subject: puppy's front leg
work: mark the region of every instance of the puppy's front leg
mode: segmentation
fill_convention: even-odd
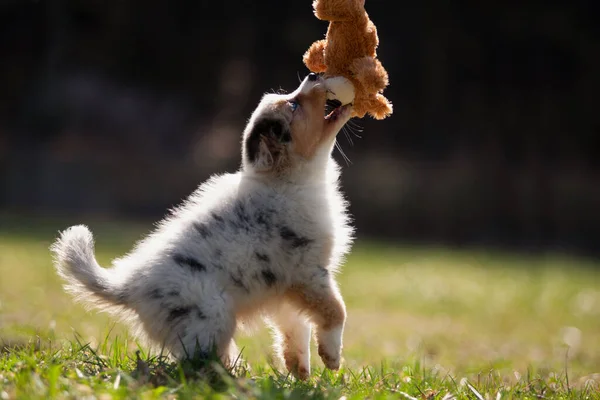
[[[289,300],[307,313],[316,326],[316,333],[318,345],[318,353],[327,368],[334,370],[339,369],[340,365],[342,345],[342,338],[346,316],[345,305],[335,282],[324,268],[319,267],[316,274],[311,274],[310,282],[294,285],[287,293]]]

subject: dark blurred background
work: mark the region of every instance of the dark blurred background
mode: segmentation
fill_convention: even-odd
[[[383,121],[358,120],[361,138],[351,135],[353,144],[341,134],[340,143],[353,163],[347,165],[338,152],[334,155],[344,166],[343,182],[360,235],[403,241],[459,245],[509,246],[528,250],[551,249],[600,254],[600,114],[598,110],[600,87],[600,7],[596,1],[531,2],[390,2],[367,0],[366,8],[380,31],[379,55],[392,80],[385,93],[396,109],[392,117]],[[300,58],[311,43],[323,36],[328,25],[312,16],[311,1],[200,1],[0,0],[0,212],[15,215],[93,215],[114,218],[158,219],[212,173],[237,170],[240,162],[239,139],[246,120],[264,92],[281,89],[293,90],[307,71]]]

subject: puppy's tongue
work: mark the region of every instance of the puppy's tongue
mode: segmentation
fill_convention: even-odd
[[[341,110],[342,103],[339,100],[335,99],[328,99],[327,101],[326,99],[325,114],[325,119],[329,119],[333,117],[333,116],[337,116]]]
[[[341,105],[335,109],[325,116],[326,123],[332,123],[335,121],[337,121],[338,117],[342,114],[347,110],[353,106],[351,104],[347,104],[345,105]]]

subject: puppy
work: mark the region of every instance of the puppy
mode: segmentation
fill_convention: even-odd
[[[277,351],[289,371],[302,380],[309,376],[311,325],[314,325],[319,355],[327,368],[339,369],[346,310],[334,276],[352,242],[352,231],[346,211],[346,203],[338,187],[339,169],[331,156],[337,134],[350,117],[352,105],[340,106],[324,117],[328,92],[326,80],[310,73],[293,93],[285,95],[268,94],[263,97],[244,130],[242,144],[242,164],[240,172],[213,177],[199,187],[182,205],[177,208],[126,256],[115,260],[109,269],[101,268],[95,259],[93,237],[87,227],[80,225],[65,230],[51,247],[57,272],[66,282],[64,288],[79,300],[114,314],[129,322],[135,334],[165,349],[175,358],[197,357],[215,351],[226,365],[231,366],[238,355],[233,339],[236,327],[256,317],[264,317],[273,328]]]

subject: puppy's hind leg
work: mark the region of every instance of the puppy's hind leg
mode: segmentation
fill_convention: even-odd
[[[227,309],[213,306],[209,308],[195,305],[175,308],[170,312],[167,323],[172,324],[168,340],[170,349],[174,356],[181,360],[189,359],[195,361],[203,362],[209,360],[214,356],[218,357],[225,366],[229,367],[230,361],[230,353],[232,340],[235,330],[235,316]]]
[[[243,359],[241,350],[238,347],[232,338],[227,348],[224,352],[221,360],[225,367],[233,371],[239,370],[247,367],[244,359]]]
[[[310,349],[311,327],[310,323],[304,316],[300,314],[299,310],[291,304],[285,302],[272,310],[269,318],[269,322],[272,328],[275,342],[275,349],[278,356],[285,364],[288,371],[293,374],[296,378],[304,380],[310,376]]]

